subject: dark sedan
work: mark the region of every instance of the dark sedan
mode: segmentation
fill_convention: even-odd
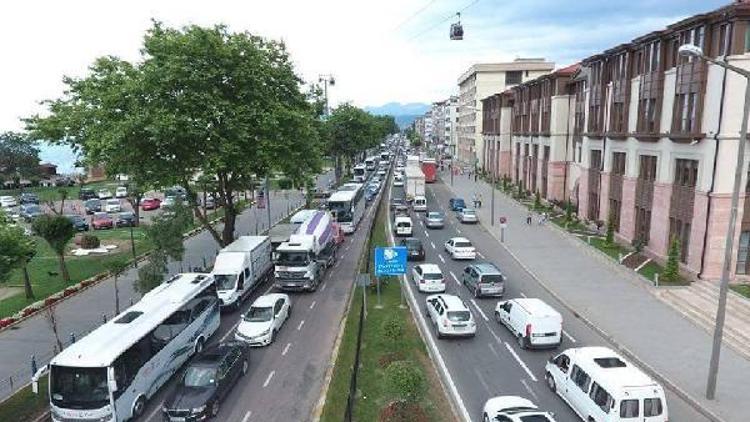
[[[84,205],[85,211],[87,215],[91,215],[102,210],[102,205],[100,200],[98,199],[90,199],[86,201],[85,201]]]
[[[26,222],[30,222],[37,217],[43,215],[43,213],[39,205],[33,204],[25,204],[20,207],[20,215]]]
[[[122,212],[117,215],[115,219],[115,223],[117,227],[136,227],[136,215],[132,212]]]
[[[73,225],[77,232],[78,231],[88,231],[89,229],[89,225],[87,221],[82,217],[78,215],[65,215],[65,216]]]
[[[37,194],[30,192],[24,192],[20,194],[19,200],[20,204],[39,204],[39,198]]]
[[[220,345],[205,350],[190,363],[178,384],[165,401],[163,408],[165,421],[199,421],[215,416],[219,413],[220,403],[228,394],[239,378],[246,373],[249,367],[249,348],[241,342],[221,343]]]
[[[401,241],[401,246],[407,247],[407,260],[416,260],[421,261],[425,259],[425,252],[424,248],[420,239],[416,238],[406,238]]]
[[[93,199],[98,197],[97,193],[92,189],[90,188],[81,188],[79,192],[79,199],[84,200]]]

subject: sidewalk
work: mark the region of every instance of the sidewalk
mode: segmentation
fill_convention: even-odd
[[[705,399],[705,391],[712,339],[712,335],[657,298],[661,291],[644,283],[628,270],[604,259],[579,241],[551,227],[539,226],[536,221],[531,227],[525,224],[527,210],[499,191],[495,192],[495,227],[490,224],[491,202],[491,187],[480,179],[477,183],[465,175],[454,176],[451,188],[449,172],[439,174],[449,190],[469,202],[475,193],[482,195],[483,205],[478,211],[482,225],[499,240],[498,216],[506,216],[508,223],[505,233],[505,247],[545,288],[578,314],[624,353],[669,385],[684,399],[727,421],[747,421],[746,401],[750,377],[750,361],[725,345],[722,350],[716,399],[712,401]]]
[[[43,311],[11,328],[0,332],[0,402],[24,385],[30,383],[31,373],[31,355],[35,356],[38,367],[47,363],[54,355],[55,338]],[[109,277],[92,287],[57,304],[55,310],[60,339],[64,346],[71,342],[71,332],[79,338],[99,326],[102,322],[103,315],[110,319],[114,314],[114,281]],[[203,267],[205,259],[206,265],[211,265],[219,247],[211,235],[205,230],[185,241],[185,252],[182,262],[169,262],[168,273],[188,272],[192,267]],[[277,222],[284,218],[290,210],[305,203],[303,194],[297,191],[271,191],[271,205],[272,223]],[[236,236],[255,234],[256,227],[261,232],[268,228],[267,210],[252,208],[244,211],[237,219]],[[133,289],[138,271],[132,267],[118,279],[118,287],[121,311],[140,298],[140,294]],[[328,179],[329,175],[319,178]]]

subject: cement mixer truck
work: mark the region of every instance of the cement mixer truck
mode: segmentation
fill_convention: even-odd
[[[290,237],[288,241],[279,245],[273,255],[275,267],[274,276],[276,287],[282,290],[301,291],[315,291],[320,284],[327,268],[331,267],[335,263],[337,244],[334,238],[334,222],[330,213],[325,211],[317,211],[306,219]]]

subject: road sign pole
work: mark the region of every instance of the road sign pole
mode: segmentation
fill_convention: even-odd
[[[405,294],[404,290],[405,288],[404,284],[402,280],[399,280],[400,288],[400,303],[399,308],[404,309],[406,308],[405,303]]]
[[[377,305],[374,307],[377,309],[382,309],[383,307],[381,301],[381,281],[379,275],[377,278],[376,276],[377,298]]]
[[[364,319],[366,319],[367,315],[366,293],[367,288],[368,287],[362,286],[363,296],[363,307]]]

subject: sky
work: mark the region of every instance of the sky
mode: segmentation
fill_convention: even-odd
[[[284,41],[290,50],[298,74],[306,81],[316,81],[321,74],[332,74],[337,81],[330,91],[331,103],[351,102],[359,107],[381,105],[388,102],[434,102],[457,92],[457,77],[473,63],[507,61],[520,57],[544,57],[561,67],[689,16],[725,5],[732,0],[331,0],[211,0],[132,0],[125,2],[78,0],[27,0],[0,3],[0,109],[0,131],[23,129],[20,118],[42,112],[40,101],[59,97],[63,91],[62,76],[82,77],[96,57],[110,55],[137,62],[144,33],[154,18],[170,26],[226,24],[232,31],[244,31]],[[449,27],[460,9],[465,33],[464,41],[449,41]]]

